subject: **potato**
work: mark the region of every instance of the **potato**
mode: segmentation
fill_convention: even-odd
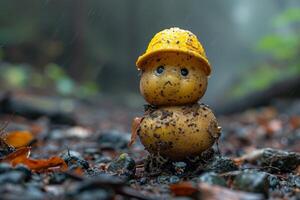
[[[201,62],[192,56],[185,54],[173,52],[169,52],[154,56],[150,59],[148,61],[146,65],[142,71],[140,83],[140,89],[141,93],[147,102],[150,104],[158,106],[175,106],[196,103],[204,94],[206,90],[208,77],[203,69]]]
[[[138,133],[142,143],[149,152],[153,154],[159,154],[174,160],[178,160],[194,156],[200,155],[200,153],[210,148],[219,137],[220,135],[220,128],[218,125],[215,117],[211,110],[206,105],[193,104],[193,105],[162,107],[146,113],[139,127]]]

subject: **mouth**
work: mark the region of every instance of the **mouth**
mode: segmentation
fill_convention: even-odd
[[[168,81],[163,85],[165,86],[169,84],[171,87],[172,85],[173,84],[169,81]]]

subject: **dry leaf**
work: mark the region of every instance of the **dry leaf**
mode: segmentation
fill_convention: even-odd
[[[26,159],[21,163],[23,164],[30,168],[31,170],[36,171],[45,171],[50,170],[54,168],[58,168],[62,170],[63,171],[67,169],[67,166],[63,159],[60,158],[55,156],[48,159],[40,159],[36,160],[30,159]]]
[[[32,133],[28,131],[24,131],[18,130],[19,131],[14,131],[6,133],[3,138],[7,144],[8,144],[16,148],[24,147],[28,145],[33,141],[34,137]]]
[[[38,171],[38,172],[50,170],[54,168],[58,168],[64,171],[65,170],[67,169],[67,165],[64,161],[64,160],[59,157],[52,157],[48,159],[32,159],[28,158],[30,154],[30,147],[25,147],[19,149],[8,155],[3,159],[0,161],[8,162],[13,166],[15,166],[19,164],[22,164],[26,166],[30,169],[34,171]]]
[[[138,117],[134,118],[134,119],[132,123],[131,132],[131,139],[128,145],[131,146],[135,141],[137,137],[139,127],[143,119],[143,117]]]
[[[189,182],[181,182],[177,184],[170,185],[170,189],[172,193],[176,196],[190,196],[199,191],[198,190],[198,189]]]

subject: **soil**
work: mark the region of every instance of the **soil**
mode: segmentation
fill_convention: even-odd
[[[222,135],[218,142],[211,150],[194,161],[166,161],[159,157],[155,158],[162,161],[164,167],[159,166],[155,169],[143,164],[152,159],[139,141],[129,148],[130,136],[130,126],[134,117],[142,116],[143,108],[138,110],[121,105],[117,105],[109,101],[96,103],[77,100],[66,101],[62,109],[56,107],[62,99],[46,99],[55,105],[44,110],[43,103],[39,104],[36,100],[42,97],[22,94],[24,98],[20,98],[16,95],[11,95],[0,103],[2,131],[0,143],[0,187],[1,199],[296,199],[300,199],[300,99],[295,99],[271,105],[241,112],[233,115],[217,116],[219,122],[222,127]],[[28,131],[34,136],[32,140],[22,147],[17,148],[7,144],[5,138],[14,131]],[[29,158],[37,162],[31,165],[25,162],[14,165],[11,158],[14,153],[25,147],[31,152]],[[49,164],[49,157],[56,157],[64,162],[54,166]],[[43,167],[40,159],[44,159]]]

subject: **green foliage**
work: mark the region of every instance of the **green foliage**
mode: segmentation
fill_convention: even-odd
[[[280,35],[268,35],[270,36],[265,36],[258,44],[257,46],[259,51],[263,53],[266,53],[276,59],[283,60],[288,59],[292,59],[296,57],[298,52],[297,53],[299,46],[300,39],[299,35],[289,35],[285,37]]]
[[[44,71],[38,72],[28,65],[16,65],[7,63],[0,65],[0,84],[2,88],[16,89],[33,88],[41,90],[45,90],[46,89],[50,92],[54,92],[66,96],[75,96],[81,98],[89,97],[95,95],[99,92],[99,88],[95,82],[89,81],[85,82],[81,84],[75,82],[63,69],[63,67],[53,63],[47,65]]]
[[[240,97],[253,92],[263,90],[271,86],[273,83],[289,77],[296,76],[300,76],[300,56],[299,58],[300,50],[300,8],[292,8],[285,11],[274,20],[274,26],[277,30],[277,32],[267,35],[258,42],[256,46],[256,50],[261,53],[265,54],[269,56],[269,62],[262,64],[258,63],[256,68],[249,72],[244,75],[238,83],[232,89],[232,93],[234,97]]]
[[[14,66],[10,66],[10,67],[5,69],[3,74],[2,72],[1,75],[1,79],[3,79],[7,84],[8,85],[12,87],[20,88],[28,82],[28,71],[24,66],[20,65],[16,65]]]
[[[241,97],[253,92],[257,91],[261,91],[267,88],[271,85],[276,81],[279,81],[284,79],[295,75],[296,74],[300,74],[300,63],[297,63],[299,64],[288,66],[290,67],[276,67],[272,66],[269,64],[265,64],[258,67],[254,70],[249,72],[243,76],[235,87],[233,87],[232,92],[231,94],[235,97]]]
[[[300,21],[300,8],[290,8],[285,11],[275,19],[273,25],[276,27],[282,27],[288,25],[290,25],[294,23],[299,23]]]

